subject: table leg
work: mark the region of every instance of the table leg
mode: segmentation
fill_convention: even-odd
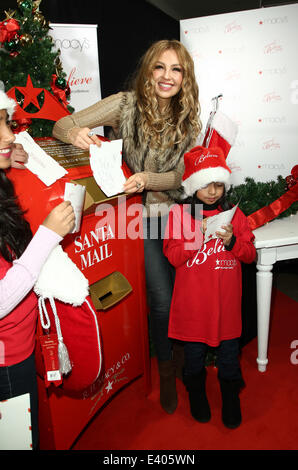
[[[257,272],[256,276],[257,288],[257,317],[258,339],[258,359],[257,357],[258,370],[265,373],[268,361],[267,355],[270,315],[271,302],[272,282],[273,277],[272,272],[273,265],[257,265]]]

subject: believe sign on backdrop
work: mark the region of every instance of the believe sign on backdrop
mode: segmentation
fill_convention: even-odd
[[[50,24],[52,29],[51,33],[57,50],[60,49],[63,69],[67,75],[66,78],[71,91],[70,104],[77,112],[95,103],[101,99],[100,79],[98,53],[97,25],[63,24]],[[103,129],[98,127],[97,132],[103,136]]]

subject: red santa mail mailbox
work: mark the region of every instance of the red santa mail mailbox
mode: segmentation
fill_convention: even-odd
[[[52,208],[64,199],[65,185],[70,182],[83,186],[86,190],[80,230],[67,236],[61,244],[63,251],[88,281],[88,294],[83,304],[77,306],[57,300],[50,306],[47,298],[39,307],[44,313],[38,324],[37,335],[36,358],[38,374],[39,400],[40,449],[69,449],[91,419],[114,394],[138,376],[144,376],[144,393],[148,393],[150,386],[148,337],[141,213],[141,196],[128,197],[123,194],[108,199],[95,182],[90,165],[89,153],[50,138],[37,139],[38,144],[67,170],[67,174],[48,187],[29,170],[10,169],[9,176],[14,184],[27,218],[34,232]],[[55,361],[53,354],[53,336],[61,334],[68,352],[71,369],[69,373],[61,377],[52,366]],[[54,257],[53,268],[56,276],[68,277],[67,271],[60,273]],[[124,166],[123,170],[127,177],[130,171]],[[51,325],[46,329],[48,319]]]

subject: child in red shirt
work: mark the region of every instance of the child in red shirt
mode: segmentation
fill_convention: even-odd
[[[68,201],[62,202],[50,212],[33,237],[30,228],[18,203],[13,185],[6,173],[12,163],[12,157],[15,137],[10,127],[10,123],[14,112],[15,102],[0,89],[0,401],[30,393],[30,401],[33,449],[38,449],[38,399],[34,352],[37,315],[37,298],[32,289],[45,262],[53,249],[57,246],[64,236],[73,230],[75,223],[75,215],[73,209]],[[19,148],[18,156],[24,156]]]
[[[241,424],[241,415],[239,392],[244,383],[242,377],[239,360],[239,338],[241,334],[241,262],[250,263],[254,261],[256,253],[253,243],[254,238],[244,214],[237,208],[232,221],[215,234],[215,238],[203,241],[203,234],[206,229],[206,219],[232,207],[226,200],[226,191],[228,190],[231,170],[227,166],[223,152],[220,147],[210,148],[196,147],[184,155],[185,169],[182,185],[187,198],[184,203],[175,205],[170,213],[164,244],[164,253],[176,270],[176,275],[169,322],[169,337],[183,341],[185,357],[184,382],[189,394],[191,412],[194,418],[201,422],[208,422],[211,416],[209,404],[205,392],[206,370],[204,365],[208,346],[218,347],[218,376],[223,399],[222,417],[224,424],[231,429]]]

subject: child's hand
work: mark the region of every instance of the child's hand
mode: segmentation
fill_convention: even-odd
[[[28,153],[26,152],[21,144],[15,143],[17,144],[13,144],[12,148],[11,159],[11,167],[20,169],[24,169],[27,168],[23,165],[28,162]]]
[[[207,217],[203,219],[202,222],[201,226],[201,230],[203,234],[206,232],[207,225],[207,221],[208,217]]]
[[[232,224],[230,224],[221,227],[226,231],[224,232],[216,232],[217,237],[223,240],[223,244],[227,247],[230,243],[233,235],[233,228]]]
[[[44,221],[43,225],[52,230],[62,237],[66,236],[69,233],[74,229],[75,223],[75,215],[71,203],[68,201],[64,201],[57,205],[48,215]]]

